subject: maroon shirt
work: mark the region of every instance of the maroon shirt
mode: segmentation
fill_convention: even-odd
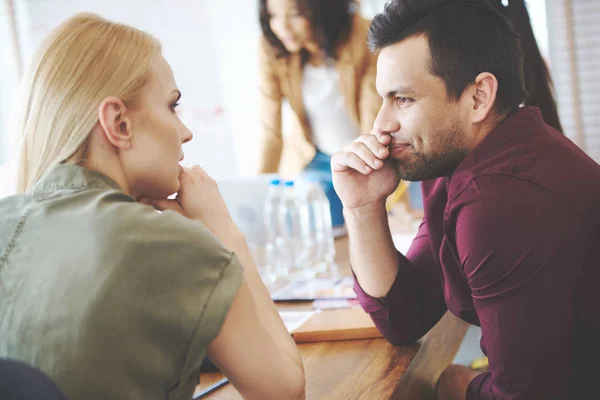
[[[363,307],[372,317],[378,328],[391,343],[398,344],[414,341],[429,331],[447,310],[469,323],[482,327],[481,347],[490,362],[490,372],[479,375],[469,385],[467,399],[532,400],[599,398],[594,380],[600,378],[600,176],[600,166],[560,133],[544,123],[538,108],[526,107],[517,111],[492,131],[476,149],[466,157],[451,176],[422,183],[425,217],[407,255],[400,254],[399,272],[390,292],[382,299],[372,298],[356,283],[355,290]]]

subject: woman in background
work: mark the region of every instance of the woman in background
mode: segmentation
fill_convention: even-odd
[[[524,0],[508,0],[508,5],[504,6],[502,0],[489,0],[493,6],[505,16],[512,24],[519,35],[524,57],[524,74],[526,90],[528,94],[524,102],[525,105],[539,107],[545,122],[561,132],[563,131],[558,112],[554,94],[552,79],[547,65],[540,51],[535,37],[526,5]]]
[[[206,353],[246,399],[304,399],[304,372],[301,357],[258,274],[245,241],[226,208],[215,183],[200,167],[182,168],[178,163],[183,158],[182,145],[193,137],[175,112],[181,95],[158,42],[148,34],[125,25],[110,22],[90,13],[73,17],[51,33],[34,58],[25,85],[20,132],[23,139],[18,183],[19,195],[0,200],[0,358],[18,359],[39,369],[56,382],[68,399],[153,399],[190,400],[199,378],[199,368]],[[176,201],[166,199],[177,192]]]
[[[366,44],[370,22],[356,14],[357,5],[354,0],[259,0],[259,14],[262,33],[259,58],[260,82],[260,173],[281,173],[289,176],[304,173],[316,176],[323,184],[331,204],[333,225],[341,225],[343,221],[340,201],[331,185],[330,156],[362,133],[369,132],[381,105],[381,100],[375,89],[376,55],[369,51]],[[282,136],[282,105],[285,99],[289,102],[294,115],[289,132]]]

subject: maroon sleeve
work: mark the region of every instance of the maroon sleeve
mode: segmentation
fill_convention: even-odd
[[[382,298],[374,298],[363,291],[355,276],[355,284],[354,289],[363,308],[371,317],[381,333],[390,343],[398,345],[416,341],[431,329],[440,319],[446,310],[446,306],[444,301],[442,284],[439,278],[441,271],[440,267],[434,260],[431,253],[427,224],[424,219],[406,256],[399,253],[399,270],[395,281],[386,296]]]
[[[459,259],[466,279],[471,289],[474,306],[480,321],[483,335],[483,346],[489,359],[490,372],[476,377],[468,387],[467,400],[508,400],[569,399],[569,374],[564,371],[571,366],[574,322],[572,292],[579,264],[576,254],[581,254],[583,229],[567,205],[555,195],[542,188],[523,180],[498,175],[479,178],[470,185],[451,206],[451,220],[455,225],[455,241]]]

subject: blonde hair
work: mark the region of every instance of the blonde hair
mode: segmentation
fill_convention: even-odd
[[[18,173],[17,192],[22,193],[30,191],[45,172],[54,165],[65,162],[82,163],[87,156],[89,136],[98,119],[98,108],[103,99],[109,96],[117,96],[128,106],[134,105],[151,76],[154,57],[161,51],[160,43],[148,34],[129,26],[108,21],[94,14],[87,13],[75,15],[58,27],[47,37],[34,57],[23,82],[21,113],[18,128],[21,140],[21,149]]]

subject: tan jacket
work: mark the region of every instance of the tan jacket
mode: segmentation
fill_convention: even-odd
[[[301,172],[317,153],[312,141],[312,132],[305,112],[301,88],[303,68],[300,53],[293,54],[286,58],[277,59],[267,40],[263,37],[259,45],[260,97],[260,120],[261,128],[259,173],[279,172],[285,175],[291,175]],[[370,24],[369,20],[356,16],[353,22],[353,29],[348,40],[339,50],[336,68],[339,74],[340,88],[351,116],[360,128],[361,133],[370,133],[375,118],[381,106],[381,99],[376,92],[375,83],[377,55],[367,49],[367,35]],[[291,122],[291,131],[286,133],[285,141],[282,135],[282,124],[281,117],[282,103],[283,99],[288,99],[295,116]]]

